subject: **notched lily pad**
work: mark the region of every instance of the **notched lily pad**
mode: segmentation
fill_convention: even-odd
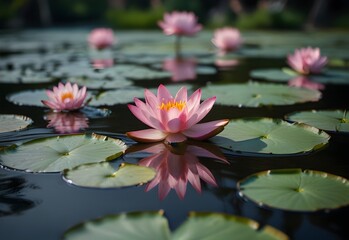
[[[21,130],[25,128],[29,125],[33,123],[32,119],[22,115],[6,114],[0,114],[0,133],[15,131]]]
[[[292,113],[286,116],[286,119],[294,122],[298,122],[307,124],[315,127],[321,129],[334,132],[349,132],[349,118],[347,110],[321,110],[317,111],[313,110],[311,111],[305,111]]]
[[[126,149],[124,142],[101,135],[94,134],[90,135],[82,134],[78,134],[74,135],[69,135],[50,137],[31,141],[18,146],[14,146],[7,148],[0,152],[0,164],[7,167],[19,170],[24,170],[28,172],[58,172],[66,169],[70,169],[82,164],[99,162],[111,160],[123,154]]]
[[[278,84],[265,84],[253,82],[245,84],[235,84],[213,85],[209,85],[202,88],[202,92],[203,98],[208,98],[212,96],[217,96],[216,103],[230,106],[249,107],[257,107],[275,105],[291,105],[296,103],[313,102],[318,101],[321,97],[321,93],[317,90],[304,89],[291,87]]]
[[[64,235],[64,239],[72,240],[75,239],[117,239],[150,240],[154,239],[161,240],[198,239],[211,239],[230,240],[234,236],[238,236],[239,239],[281,239],[285,240],[289,238],[282,232],[270,226],[266,225],[259,229],[259,224],[253,220],[246,218],[232,215],[217,213],[203,213],[191,212],[187,220],[177,229],[171,233],[167,219],[163,215],[163,211],[157,212],[142,212],[124,213],[116,215],[112,215],[82,223],[66,231]]]
[[[229,149],[237,153],[245,155],[266,154],[300,154],[309,152],[320,148],[327,144],[330,138],[328,134],[316,128],[301,124],[291,124],[285,121],[278,119],[262,118],[260,119],[256,118],[231,120],[229,124],[225,127],[224,131],[215,137],[211,138],[211,141],[224,148]]]
[[[349,183],[347,179],[324,172],[310,170],[292,169],[284,169],[282,170],[270,170],[254,174],[238,182],[238,188],[241,195],[262,206],[264,205],[270,207],[293,211],[314,211],[328,209],[335,209],[349,204]]]
[[[107,162],[103,163],[88,164],[82,165],[70,170],[65,170],[63,175],[65,180],[69,183],[79,186],[86,187],[109,188],[115,188],[124,187],[143,184],[151,180],[155,177],[155,171],[151,168],[146,167],[133,164],[125,163],[121,164],[119,169],[116,170],[110,163]]]

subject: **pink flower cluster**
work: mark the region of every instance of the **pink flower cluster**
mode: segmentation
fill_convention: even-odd
[[[304,74],[316,74],[321,72],[324,67],[327,63],[327,57],[323,56],[320,55],[320,50],[319,48],[315,48],[307,47],[309,48],[306,48],[296,49],[293,55],[288,55],[287,61],[290,66],[296,71],[299,73]]]

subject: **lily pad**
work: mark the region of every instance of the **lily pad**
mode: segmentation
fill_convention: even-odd
[[[329,131],[338,132],[349,132],[349,117],[346,110],[321,110],[319,111],[314,110],[308,111],[297,112],[287,115],[286,119],[291,121],[303,123],[313,126],[317,128]]]
[[[48,100],[48,98],[44,89],[39,89],[41,90],[27,90],[11,94],[7,96],[7,100],[17,105],[31,106],[45,107],[41,100]]]
[[[21,130],[25,128],[29,125],[33,123],[32,119],[29,118],[25,116],[20,115],[6,114],[0,114],[0,133],[15,131]]]
[[[80,134],[68,135],[45,138],[31,141],[18,146],[14,146],[4,149],[0,154],[0,164],[4,166],[20,170],[24,170],[28,172],[58,172],[66,169],[70,169],[82,164],[99,162],[111,160],[123,154],[127,146],[122,141],[95,134],[90,135]]]
[[[201,213],[191,212],[188,219],[175,232],[171,233],[167,219],[163,215],[163,211],[159,212],[137,212],[106,216],[102,218],[82,223],[70,229],[65,233],[64,238],[69,240],[78,239],[113,239],[154,240],[152,239],[161,240],[198,239],[210,239],[231,240],[233,235],[239,239],[289,239],[286,235],[273,227],[267,226],[258,229],[259,223],[247,218],[231,215],[216,213]]]
[[[81,86],[85,86],[89,89],[112,89],[121,88],[132,85],[132,82],[119,75],[117,79],[110,80],[104,79],[95,79],[87,77],[73,77],[68,79],[68,81],[72,83],[76,83]]]
[[[49,76],[48,75],[47,73],[43,72],[33,71],[27,68],[24,72],[19,70],[10,70],[12,71],[5,70],[1,70],[0,73],[0,83],[15,84],[21,83],[24,84],[28,84],[43,83],[52,82],[53,78]]]
[[[144,96],[144,89],[135,87],[134,88],[124,89],[118,89],[105,91],[93,97],[89,103],[90,106],[110,106],[118,104],[122,104],[131,103],[135,97],[139,98],[143,98]]]
[[[310,170],[292,169],[284,169],[282,170],[272,170],[266,171],[252,175],[238,182],[238,187],[241,195],[253,201],[262,206],[264,205],[275,208],[294,211],[314,211],[326,209],[335,209],[349,204],[349,183],[347,179],[324,172]]]
[[[117,171],[110,163],[104,162],[106,163],[101,163],[89,164],[81,165],[73,169],[64,171],[64,179],[68,182],[78,186],[86,187],[109,188],[113,188],[124,187],[143,184],[151,180],[155,177],[155,171],[151,168],[146,167],[133,164],[125,163],[121,164],[119,169]]]
[[[254,78],[267,80],[272,81],[287,82],[292,79],[298,76],[302,76],[291,70],[292,69],[285,69],[258,69],[251,71],[251,77]],[[320,83],[329,84],[349,84],[349,72],[341,70],[328,69],[323,71],[324,73],[317,75],[312,75],[306,76],[309,80]]]
[[[316,128],[301,124],[292,124],[279,119],[261,118],[259,119],[255,118],[247,119],[243,119],[231,120],[222,133],[211,139],[217,145],[233,151],[245,154],[300,154],[315,150],[327,144],[331,136]]]
[[[209,85],[202,88],[202,95],[204,99],[213,96],[217,96],[216,103],[230,106],[249,107],[258,107],[272,105],[291,105],[297,103],[302,103],[311,101],[313,102],[318,101],[321,97],[321,93],[317,90],[304,89],[286,86],[278,84],[265,84],[253,82],[240,84]]]

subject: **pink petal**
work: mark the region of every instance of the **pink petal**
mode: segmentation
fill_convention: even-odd
[[[135,116],[141,121],[150,127],[155,128],[155,127],[151,121],[147,118],[148,117],[144,115],[142,110],[135,106],[131,104],[128,104],[128,107],[129,109],[133,114]]]
[[[187,140],[187,137],[181,133],[170,133],[166,138],[166,142],[171,144],[172,143],[176,143],[183,142]]]
[[[203,119],[212,108],[214,103],[216,99],[216,97],[212,97],[208,99],[207,99],[202,103],[200,104],[199,108],[194,115],[189,118],[187,122],[187,127],[189,128]]]
[[[205,167],[205,166],[199,163],[198,165],[197,163],[197,167],[199,174],[200,178],[206,182],[214,186],[218,186],[215,179],[210,170]]]
[[[200,140],[208,139],[209,138],[216,135],[223,130],[225,125],[229,124],[229,119],[224,119],[226,120],[219,120],[198,124],[192,126],[192,127],[188,129],[183,131],[182,133],[189,138]]]
[[[132,139],[133,139],[140,142],[155,142],[164,140],[168,134],[156,129],[144,129],[146,130],[141,130],[137,131],[127,132],[126,135]]]
[[[171,94],[168,90],[164,85],[160,84],[158,88],[157,97],[159,103],[163,102],[167,102],[169,100],[173,99],[172,95]]]
[[[186,87],[182,87],[177,93],[175,97],[175,101],[179,102],[180,101],[188,102],[187,101],[187,91]]]

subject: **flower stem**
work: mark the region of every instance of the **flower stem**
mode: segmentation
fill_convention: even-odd
[[[175,56],[178,60],[181,56],[181,36],[176,35],[178,36],[176,36],[175,45]]]

